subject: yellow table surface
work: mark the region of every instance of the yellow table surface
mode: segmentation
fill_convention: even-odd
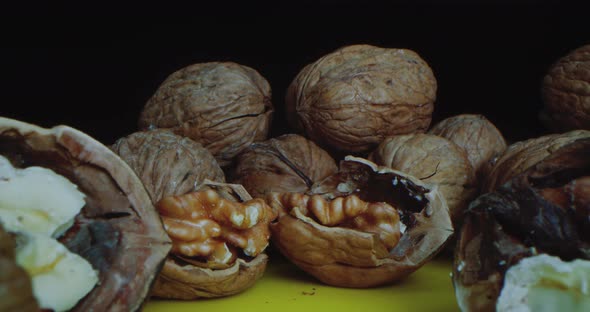
[[[459,311],[454,294],[450,275],[451,271],[451,260],[440,257],[428,263],[405,279],[397,283],[381,287],[368,289],[353,289],[341,288],[324,285],[295,266],[278,254],[270,254],[269,262],[264,275],[253,287],[239,294],[230,297],[189,301],[176,301],[151,299],[144,307],[145,312],[222,311],[290,312],[335,311],[342,312],[351,311],[357,312],[438,311]]]

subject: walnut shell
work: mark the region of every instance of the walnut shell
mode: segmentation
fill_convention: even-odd
[[[540,118],[548,127],[557,131],[568,131],[576,129],[585,129],[590,130],[590,45],[585,45],[572,51],[552,65],[545,76],[542,85],[542,97],[544,105],[544,109],[541,113]]]
[[[382,48],[369,45],[353,45],[341,48],[304,67],[292,82],[287,90],[286,103],[287,118],[292,126],[301,130],[311,139],[322,147],[344,152],[359,153],[372,149],[386,137],[397,134],[424,132],[430,125],[436,93],[437,85],[433,72],[426,62],[416,53],[410,50]]]
[[[497,159],[488,176],[485,180],[482,188],[482,192],[491,192],[512,178],[523,172],[533,165],[544,159],[563,146],[579,139],[590,137],[590,131],[586,130],[576,130],[560,134],[553,134],[514,143],[507,147],[506,151]]]
[[[496,301],[504,286],[504,278],[507,270],[524,258],[541,254],[557,256],[567,262],[577,258],[590,260],[590,158],[590,136],[573,139],[553,148],[550,155],[546,152],[544,158],[535,158],[539,161],[532,164],[493,191],[485,194],[473,201],[466,212],[465,221],[460,232],[454,261],[453,280],[457,301],[462,311],[496,311]]]
[[[213,154],[221,166],[229,165],[234,157],[252,142],[266,140],[269,131],[273,109],[271,102],[271,91],[269,83],[256,71],[249,67],[230,62],[211,62],[191,65],[171,74],[160,86],[144,107],[139,118],[139,129],[163,128],[169,129],[176,133],[190,138],[200,143]]]
[[[163,262],[171,247],[171,243],[144,187],[131,168],[114,153],[105,146],[82,132],[66,126],[58,126],[48,129],[6,118],[0,118],[0,154],[10,160],[13,166],[20,168],[32,166],[41,166],[52,170],[70,180],[86,195],[85,205],[75,219],[75,223],[59,240],[71,251],[86,259],[99,273],[99,284],[79,302],[71,311],[135,311],[140,310],[150,291]]]
[[[413,176],[426,183],[438,185],[439,191],[447,202],[453,221],[458,221],[462,212],[477,193],[475,174],[468,159],[466,151],[447,139],[438,136],[427,134],[409,134],[390,137],[386,139],[370,154],[369,159],[380,165],[389,167]]]
[[[463,114],[444,119],[433,126],[428,133],[446,138],[466,150],[468,158],[475,172],[478,182],[481,181],[490,169],[493,159],[503,153],[507,146],[506,142],[500,131],[483,115]]]
[[[136,132],[115,142],[111,147],[135,172],[144,184],[154,204],[168,196],[185,194],[193,190],[207,179],[219,182],[225,182],[224,173],[211,153],[200,144],[194,141],[165,130],[157,129],[156,130]]]
[[[338,167],[335,161],[329,154],[314,143],[299,135],[293,134],[287,134],[262,142],[252,144],[236,158],[236,165],[233,175],[233,182],[243,185],[248,192],[254,197],[261,197],[270,192],[296,192],[300,193],[308,191],[313,184],[337,172]]]
[[[178,257],[170,254],[165,262],[161,273],[156,281],[152,292],[152,296],[163,298],[190,300],[202,298],[212,298],[228,296],[242,292],[251,287],[264,275],[269,257],[263,252],[252,258],[238,258],[231,267],[223,269],[211,269],[191,264]],[[196,188],[200,190],[207,188],[214,188],[222,198],[240,202],[253,199],[241,185],[234,184],[218,183],[206,180]]]
[[[436,186],[428,185],[409,175],[384,167],[380,167],[364,159],[347,156],[341,164],[339,172],[316,184],[308,194],[319,194],[328,198],[342,197],[353,194],[368,202],[386,202],[399,210],[401,218],[407,227],[398,243],[392,250],[383,252],[378,235],[346,228],[324,226],[312,219],[301,214],[298,209],[293,209],[294,213],[283,212],[271,226],[272,233],[271,240],[281,253],[299,267],[324,283],[335,286],[361,288],[381,285],[399,280],[417,270],[440,250],[453,232],[453,228],[445,200],[438,191]],[[285,207],[273,200],[268,203],[279,211],[284,211]]]

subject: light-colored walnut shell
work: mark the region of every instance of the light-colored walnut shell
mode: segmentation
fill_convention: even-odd
[[[0,117],[0,154],[10,160],[13,165],[20,168],[31,166],[39,166],[50,169],[70,180],[85,194],[85,205],[76,217],[75,226],[70,229],[59,239],[67,248],[85,258],[99,273],[99,283],[71,311],[135,311],[140,310],[152,287],[153,283],[171,247],[171,242],[164,229],[161,221],[142,183],[127,164],[106,146],[80,131],[67,126],[58,126],[48,129],[15,120]],[[82,233],[96,230],[91,239]]]
[[[446,200],[454,222],[459,220],[462,212],[477,193],[476,181],[473,169],[468,159],[466,151],[447,139],[438,136],[427,134],[411,134],[390,137],[386,139],[370,154],[369,159],[380,165],[389,167],[413,176],[426,183],[438,185],[438,190]]]
[[[500,131],[483,115],[469,114],[462,114],[444,119],[433,126],[428,133],[446,138],[466,150],[468,158],[475,172],[478,182],[488,173],[495,158],[504,152],[507,146],[506,142]]]
[[[390,251],[385,250],[377,235],[346,228],[325,226],[302,214],[298,208],[294,208],[294,213],[279,213],[279,218],[271,226],[273,244],[291,261],[303,270],[326,284],[342,287],[361,288],[378,286],[399,280],[418,269],[438,252],[453,232],[453,228],[445,200],[434,186],[428,185],[409,175],[384,167],[380,167],[364,159],[352,157],[347,157],[341,165],[340,172],[317,184],[310,193],[334,196],[344,196],[342,189],[335,186],[344,183],[350,186],[352,191],[361,186],[363,178],[392,174],[404,178],[430,191],[424,194],[429,203],[422,211],[412,214],[416,221],[414,225],[408,226],[397,246]],[[286,209],[277,201],[268,204],[281,211]],[[397,209],[405,209],[397,205]],[[386,185],[391,186],[391,181]]]
[[[139,120],[139,129],[165,128],[199,142],[213,154],[221,166],[229,165],[234,157],[252,142],[266,140],[269,131],[273,109],[271,102],[271,89],[269,83],[255,70],[249,67],[231,62],[210,62],[196,64],[183,68],[172,74],[161,84],[142,110]]]
[[[142,181],[154,203],[167,196],[180,195],[193,191],[206,180],[221,182],[225,181],[224,173],[211,153],[200,144],[189,139],[175,134],[166,130],[156,129],[154,130],[137,132],[116,141],[111,147],[135,172]]]
[[[542,85],[542,97],[544,104],[544,108],[540,115],[541,120],[550,128],[557,131],[568,131],[576,129],[583,129],[590,130],[590,45],[585,45],[572,51],[552,65],[545,76]]]
[[[576,140],[590,137],[590,131],[586,130],[576,130],[564,133],[547,135],[514,143],[509,146],[506,150],[496,161],[483,185],[482,192],[491,192],[508,181],[549,156],[561,147]]]
[[[244,291],[251,287],[263,276],[269,257],[263,252],[248,260],[238,258],[232,267],[221,269],[211,269],[186,263],[170,254],[165,262],[161,273],[156,281],[151,295],[155,297],[173,299],[192,300],[202,298],[212,298],[230,296]],[[240,202],[253,199],[241,185],[222,183],[206,180],[196,188],[200,190],[207,188],[214,188],[222,198]]]
[[[398,134],[425,132],[430,124],[436,95],[437,85],[433,72],[426,62],[414,51],[403,49],[384,48],[368,45],[351,45],[339,49],[324,56],[303,68],[288,87],[286,98],[286,108],[288,121],[294,127],[303,131],[305,135],[324,148],[351,153],[359,153],[369,151],[382,141],[385,137]]]
[[[232,178],[233,182],[243,185],[253,197],[261,197],[270,192],[295,192],[300,193],[308,191],[313,184],[337,172],[338,168],[334,159],[325,151],[309,140],[300,135],[292,134],[287,134],[262,142],[252,144],[236,158],[236,166]]]

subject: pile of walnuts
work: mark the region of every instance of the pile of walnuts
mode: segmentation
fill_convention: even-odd
[[[445,247],[454,248],[449,242],[460,229],[467,207],[481,192],[490,191],[525,169],[533,160],[514,171],[512,156],[527,157],[527,144],[509,148],[501,132],[484,115],[463,113],[431,124],[437,93],[437,81],[429,64],[414,51],[365,45],[349,45],[327,54],[301,69],[287,89],[284,105],[289,132],[269,137],[274,112],[269,82],[253,68],[230,62],[213,62],[190,65],[170,75],[146,103],[139,117],[137,132],[119,140],[112,147],[140,177],[165,221],[165,226],[175,245],[156,285],[155,295],[171,298],[189,299],[230,295],[248,289],[262,274],[267,260],[263,250],[271,244],[302,269],[327,284],[344,287],[371,287],[396,281],[418,269]],[[557,64],[545,80],[544,89],[548,113],[568,110],[556,107],[555,101],[567,97],[566,76],[571,60],[587,56],[587,49],[582,49]],[[577,125],[585,125],[586,111],[574,116]],[[244,194],[228,196],[228,185]],[[566,113],[554,116],[554,122],[566,121]],[[225,195],[216,193],[225,187]]]

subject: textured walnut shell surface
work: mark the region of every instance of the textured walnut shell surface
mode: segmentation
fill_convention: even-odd
[[[561,147],[579,139],[590,137],[590,131],[584,130],[575,130],[569,132],[558,134],[553,134],[518,142],[511,144],[501,156],[496,161],[489,174],[483,183],[482,192],[488,192],[492,191],[509,180],[550,155]]]
[[[454,222],[458,219],[464,209],[477,193],[476,181],[473,169],[467,157],[466,151],[447,139],[438,136],[427,134],[410,134],[390,137],[386,139],[370,154],[369,159],[380,165],[389,167],[415,177],[426,183],[438,185],[438,190],[446,200]]]
[[[99,284],[71,310],[76,311],[132,311],[139,310],[148,294],[166,256],[171,247],[171,243],[143,185],[128,165],[104,145],[81,132],[66,126],[58,126],[48,129],[5,118],[0,118],[0,154],[7,158],[17,167],[39,166],[51,169],[69,179],[86,195],[86,204],[76,218],[75,225],[59,239],[67,248],[88,260],[95,269],[99,271]]]
[[[15,243],[13,237],[5,231],[0,222],[0,311],[13,311],[34,312],[39,311],[39,307],[33,294],[31,281],[29,275],[15,262]]]
[[[453,228],[445,201],[436,189],[406,174],[383,167],[379,167],[364,159],[348,157],[342,163],[338,174],[334,175],[315,185],[309,194],[321,194],[328,197],[336,197],[354,193],[367,201],[384,201],[403,211],[409,223],[399,243],[390,251],[386,251],[376,235],[351,229],[325,226],[302,214],[295,207],[295,214],[280,213],[277,221],[271,224],[272,242],[289,260],[308,273],[327,284],[342,287],[364,288],[386,284],[401,279],[418,269],[438,252],[453,232]],[[391,186],[391,177],[403,178],[412,187],[427,192],[418,192],[427,200],[427,205],[413,212],[418,206],[401,183],[395,188]],[[272,208],[285,209],[280,205]],[[348,188],[339,187],[344,183]],[[396,201],[388,196],[397,197]],[[375,189],[368,189],[369,184]]]
[[[572,51],[552,65],[544,78],[542,85],[542,97],[544,104],[544,108],[540,115],[542,121],[550,128],[559,131],[567,131],[577,129],[585,129],[590,130],[590,45],[585,45]]]
[[[227,166],[239,152],[253,142],[265,140],[269,131],[273,109],[270,99],[271,91],[269,83],[256,71],[249,67],[230,62],[211,62],[191,65],[171,74],[159,87],[155,93],[149,100],[140,114],[139,123],[140,129],[157,128],[169,129],[176,133],[190,138],[200,143],[213,154],[221,166]]]
[[[287,117],[291,125],[304,131],[305,135],[323,147],[346,152],[355,153],[365,152],[373,148],[386,137],[392,135],[419,132],[425,132],[430,124],[436,95],[437,85],[433,72],[426,62],[416,53],[410,50],[382,48],[369,45],[353,45],[341,48],[304,67],[294,79],[287,90],[286,101]]]
[[[135,172],[143,183],[154,203],[168,196],[185,194],[193,190],[207,179],[212,181],[225,182],[224,173],[211,153],[200,144],[192,140],[161,129],[136,132],[115,142],[111,147]]]
[[[236,158],[236,166],[232,178],[234,183],[242,184],[253,197],[261,197],[270,192],[296,192],[300,193],[308,191],[314,183],[323,179],[337,172],[338,168],[334,159],[325,151],[309,140],[299,135],[293,134],[287,134],[262,142],[252,144]]]
[[[491,168],[491,163],[494,158],[502,154],[505,150],[507,146],[506,142],[500,131],[483,115],[463,114],[444,119],[433,126],[428,133],[446,138],[464,149],[479,181],[484,177]]]
[[[502,288],[504,276],[508,268],[526,257],[542,253],[557,256],[567,261],[577,258],[590,259],[590,210],[587,205],[590,201],[590,138],[583,138],[564,145],[554,152],[519,175],[513,178],[493,192],[485,194],[473,201],[466,213],[465,221],[460,233],[454,261],[453,281],[457,299],[462,311],[495,311],[495,305]]]
[[[238,258],[232,267],[224,269],[211,269],[190,264],[173,255],[169,255],[164,264],[161,273],[156,280],[151,294],[155,297],[173,299],[192,300],[202,298],[212,298],[230,296],[244,291],[253,286],[264,274],[269,257],[263,252],[253,258],[247,259]],[[253,199],[241,185],[222,183],[207,180],[198,186],[197,190],[212,188],[216,190],[221,197],[229,200],[242,202]]]

